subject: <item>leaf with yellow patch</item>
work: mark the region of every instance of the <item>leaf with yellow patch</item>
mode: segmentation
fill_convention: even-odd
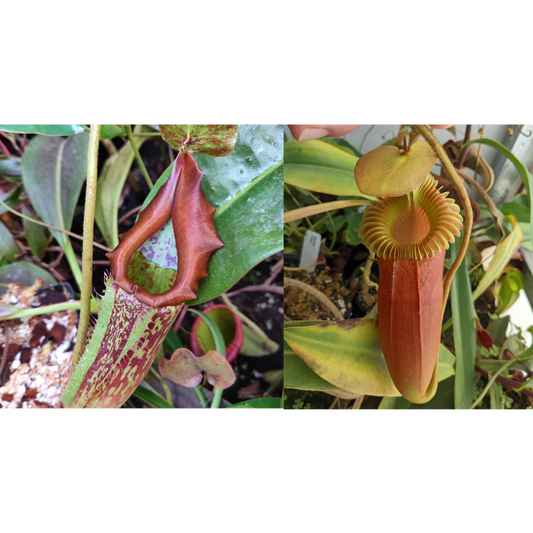
[[[318,324],[300,325],[296,322],[285,324],[284,339],[290,347],[314,373],[327,382],[341,389],[357,394],[365,394],[375,396],[400,396],[389,374],[380,344],[378,327],[376,319],[361,318],[335,322],[323,322]],[[441,344],[439,364],[439,381],[453,375],[454,356]],[[323,383],[320,389],[325,391],[327,385]]]
[[[375,199],[365,195],[359,190],[354,178],[354,169],[358,159],[353,153],[349,153],[338,147],[320,140],[303,142],[293,141],[285,142],[284,159],[284,175],[285,183],[309,190],[327,194],[343,196],[354,196]]]

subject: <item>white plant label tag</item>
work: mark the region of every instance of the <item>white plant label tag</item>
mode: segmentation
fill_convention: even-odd
[[[304,267],[309,266],[311,267],[306,269],[308,273],[315,271],[317,259],[320,251],[321,239],[321,235],[308,229],[304,238],[303,245],[300,257],[299,267]]]

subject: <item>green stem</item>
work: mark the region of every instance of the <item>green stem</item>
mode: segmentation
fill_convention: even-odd
[[[444,314],[453,278],[466,254],[469,245],[473,222],[473,212],[469,197],[463,182],[441,145],[429,127],[425,125],[414,125],[417,130],[433,149],[447,172],[458,194],[462,204],[465,216],[464,222],[463,238],[455,260],[451,266],[445,278],[443,289],[443,301],[442,316]]]
[[[127,124],[129,125],[125,125],[125,128],[129,141],[145,179],[148,186],[151,191],[154,186],[149,176],[138,149],[136,144],[134,141],[132,132],[131,125]]]
[[[220,404],[222,397],[223,390],[222,389],[214,388],[214,393],[211,408],[218,408]]]
[[[285,183],[284,185],[284,190],[291,196],[293,200],[300,209],[302,209],[302,205],[301,204],[294,195],[292,191],[290,189]],[[307,217],[305,217],[306,222],[307,220],[308,225],[311,230],[314,230],[314,226],[310,219]]]
[[[197,386],[196,385],[195,390],[202,404],[203,408],[206,408],[207,406],[207,400],[201,386]]]
[[[9,315],[0,318],[0,321],[18,319],[26,317],[30,317],[70,310],[76,310],[80,309],[80,300],[76,301],[66,302],[36,308],[26,309],[22,309]],[[91,312],[95,314],[98,310],[95,302],[91,302]]]
[[[83,282],[82,271],[79,266],[77,257],[73,249],[70,239],[66,238],[66,243],[63,247],[63,250],[77,284],[81,291]]]
[[[98,168],[98,152],[100,132],[100,125],[91,125],[88,154],[88,164],[86,190],[83,232],[84,239],[83,243],[81,297],[80,304],[80,316],[76,344],[73,353],[71,367],[71,372],[74,371],[85,347],[86,343],[89,326],[91,310],[93,251],[94,222],[96,206],[97,178]]]

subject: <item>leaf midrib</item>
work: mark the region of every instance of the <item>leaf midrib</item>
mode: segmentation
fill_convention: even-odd
[[[283,159],[280,159],[277,163],[271,166],[258,176],[257,176],[247,185],[242,189],[232,198],[228,202],[224,203],[221,207],[217,209],[214,215],[214,220],[215,220],[224,213],[225,210],[229,208],[233,203],[239,199],[250,189],[263,179],[273,172],[283,164]]]
[[[64,222],[63,212],[63,208],[61,200],[61,166],[62,156],[67,140],[61,142],[56,158],[55,186],[56,186],[55,194],[59,220],[59,227],[65,229]]]

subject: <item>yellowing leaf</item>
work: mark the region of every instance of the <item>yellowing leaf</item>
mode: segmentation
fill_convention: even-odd
[[[324,141],[315,140],[304,142],[292,141],[285,143],[284,160],[284,175],[285,183],[313,191],[327,194],[345,196],[354,196],[370,198],[360,192],[354,178],[354,169],[358,159],[355,155]]]
[[[510,234],[497,245],[495,253],[489,266],[479,284],[472,294],[473,300],[475,300],[485,292],[488,288],[503,272],[509,262],[514,251],[520,246],[522,239],[522,232],[519,226],[516,225]]]
[[[376,319],[356,319],[336,322],[326,322],[315,325],[300,327],[290,327],[284,331],[285,340],[307,366],[326,381],[344,390],[355,393],[377,396],[400,396],[389,374],[381,348]]]
[[[286,367],[291,373],[285,384],[287,388],[328,391],[328,384],[355,394],[365,394],[375,396],[400,396],[390,377],[380,345],[377,319],[360,318],[336,322],[323,322],[316,324],[310,324],[294,322],[285,324],[284,339],[289,347],[285,349]],[[454,374],[454,356],[441,344],[439,362],[439,380],[443,380]],[[303,367],[294,357],[293,352],[306,364],[308,368]],[[318,376],[313,378],[311,371]]]

